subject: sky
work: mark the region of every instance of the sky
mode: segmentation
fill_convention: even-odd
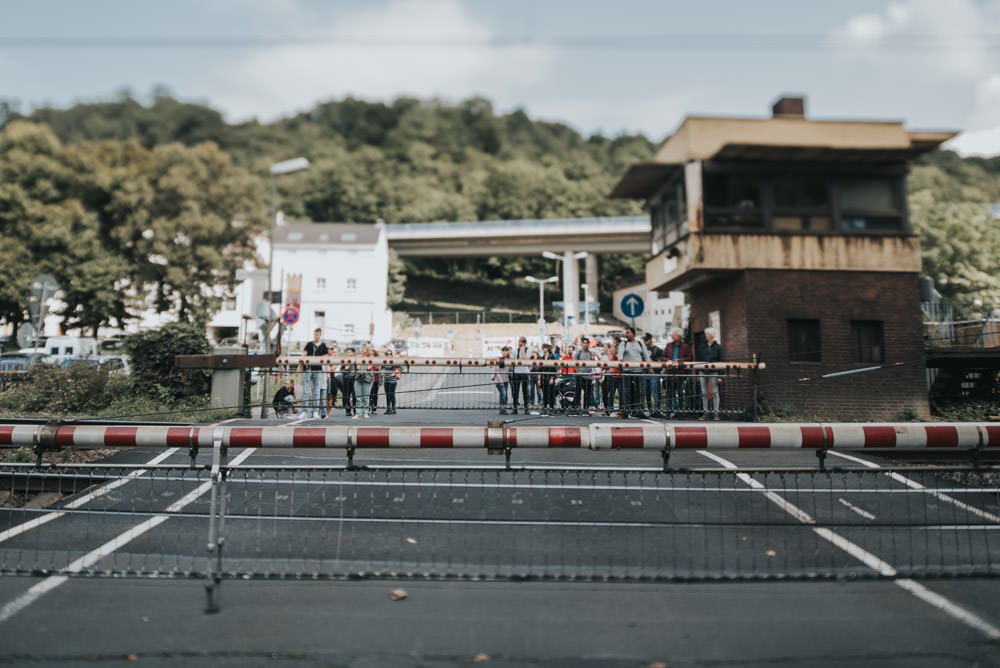
[[[158,87],[180,99],[211,105],[233,122],[256,118],[265,122],[347,96],[388,101],[403,95],[454,102],[478,95],[490,99],[499,114],[522,108],[533,118],[564,122],[586,134],[640,132],[657,141],[671,134],[687,114],[764,117],[781,94],[804,94],[809,118],[904,120],[908,129],[962,131],[948,146],[966,155],[1000,155],[1000,0],[752,0],[675,1],[661,0],[184,0],[137,2],[133,0],[0,0],[0,98],[18,103],[20,110],[112,99],[123,89],[146,101]]]

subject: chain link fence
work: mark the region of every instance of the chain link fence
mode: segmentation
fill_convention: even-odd
[[[158,466],[33,466],[4,464],[0,480],[10,492],[0,514],[0,574],[206,579],[216,583],[226,579],[318,579],[389,578],[629,581],[917,576],[994,576],[1000,573],[1000,488],[995,471],[940,467],[870,470],[677,470],[445,468],[393,466],[350,470],[343,466],[279,467],[216,465],[215,470]],[[39,493],[59,500],[46,507],[31,507]]]

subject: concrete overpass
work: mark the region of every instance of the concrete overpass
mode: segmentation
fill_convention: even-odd
[[[650,222],[648,216],[623,217],[457,222],[386,224],[385,229],[388,244],[402,257],[456,257],[540,254],[544,251],[563,253],[585,251],[589,253],[648,253],[650,249]]]
[[[648,216],[622,217],[518,220],[392,224],[384,227],[388,246],[403,257],[462,257],[508,255],[539,255],[545,252],[562,254],[563,258],[563,297],[566,314],[578,314],[579,292],[579,269],[577,253],[586,252],[586,282],[591,288],[591,300],[597,300],[598,270],[597,255],[603,253],[648,253],[650,249],[650,221]]]

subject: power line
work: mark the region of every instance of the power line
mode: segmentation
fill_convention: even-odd
[[[574,49],[606,49],[756,51],[820,51],[844,47],[878,51],[915,51],[989,48],[1000,49],[1000,34],[986,33],[965,34],[950,33],[943,35],[926,35],[918,34],[884,37],[874,44],[855,43],[846,38],[817,34],[678,34],[501,36],[483,39],[450,36],[426,37],[357,34],[346,36],[303,37],[291,36],[227,36],[215,35],[193,36],[45,36],[0,36],[0,48],[130,48],[164,49],[185,48],[208,48],[229,49],[289,46],[403,46],[416,48],[519,47],[541,46]]]

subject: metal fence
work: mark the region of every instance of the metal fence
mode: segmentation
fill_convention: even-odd
[[[499,385],[494,371],[467,367],[447,368],[412,367],[403,369],[394,385],[386,386],[384,373],[377,374],[363,403],[359,395],[364,387],[342,373],[322,373],[320,380],[324,396],[322,402],[333,418],[358,411],[362,403],[369,409],[384,411],[391,405],[397,410],[416,409],[513,411],[516,407],[522,415],[631,415],[664,418],[716,417],[715,392],[719,394],[718,411],[720,418],[752,418],[756,380],[755,371],[746,369],[722,369],[709,372],[673,371],[668,374],[596,372],[590,375],[561,373],[556,369],[542,370]],[[295,409],[289,416],[319,412],[319,399],[309,391],[308,373],[292,369],[274,375],[268,385],[280,387],[284,378],[292,377],[297,387]],[[707,379],[722,379],[717,385]]]
[[[683,470],[444,468],[394,466],[352,469],[343,466],[267,467],[219,464],[217,448],[214,468],[2,465],[0,479],[13,493],[0,513],[0,574],[204,578],[211,588],[225,579],[271,578],[316,579],[381,578],[671,581],[675,580],[1000,575],[1000,490],[996,471],[965,468],[910,468],[871,470]],[[56,493],[61,499],[47,508],[28,508],[21,501],[39,492]]]

